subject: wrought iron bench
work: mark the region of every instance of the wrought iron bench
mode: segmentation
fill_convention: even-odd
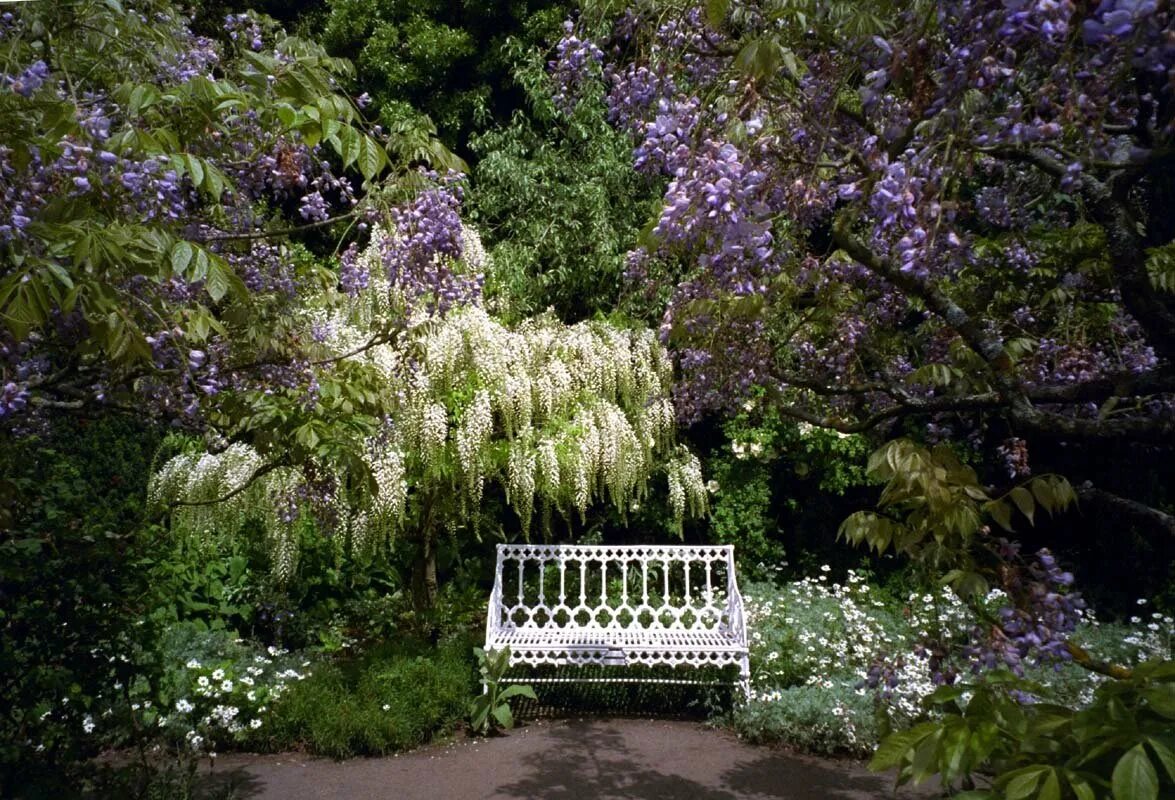
[[[485,650],[510,649],[510,665],[570,665],[708,667],[739,666],[739,687],[749,696],[748,647],[742,600],[737,587],[732,546],[630,545],[621,546],[508,544],[497,546],[495,581],[489,603]],[[527,682],[638,682],[704,684],[712,681],[621,677],[527,677]]]

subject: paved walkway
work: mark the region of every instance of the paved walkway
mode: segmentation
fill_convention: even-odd
[[[854,800],[893,797],[891,777],[872,774],[859,764],[792,755],[778,749],[748,745],[724,731],[709,729],[696,722],[596,718],[537,721],[498,738],[466,740],[427,748],[397,756],[340,762],[290,755],[249,756],[231,755],[219,758],[208,788],[219,798],[231,786],[230,797],[273,800],[470,800],[486,798],[542,798],[546,799],[635,798],[642,800],[730,800],[803,799]],[[934,792],[902,792],[896,798],[930,797]]]

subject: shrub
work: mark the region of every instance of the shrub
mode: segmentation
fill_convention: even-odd
[[[780,586],[750,582],[744,592],[751,649],[752,701],[735,709],[728,720],[739,733],[753,741],[776,741],[814,752],[868,755],[886,730],[905,728],[942,713],[925,702],[936,689],[933,649],[920,646],[930,642],[955,648],[965,645],[978,618],[948,588],[922,589],[899,599],[869,583],[859,574],[849,570],[843,584],[830,581],[831,570],[824,566],[820,575]],[[1088,611],[1073,638],[1103,658],[1127,665],[1172,658],[1172,617],[1151,611],[1122,623],[1101,623]],[[1074,665],[1034,666],[1025,664],[1025,679],[1035,687],[1035,700],[1078,709],[1090,706],[1105,678]],[[865,688],[866,680],[881,667],[885,669],[878,693]],[[1001,603],[1002,593],[994,592],[985,601],[992,611]]]
[[[736,712],[735,725],[740,734],[754,743],[783,743],[806,751],[823,754],[847,753],[864,756],[872,752],[879,734],[873,699],[855,687],[855,681],[838,680],[798,686],[756,694],[755,700]]]
[[[467,641],[455,641],[433,650],[398,643],[380,648],[354,662],[325,665],[306,680],[292,688],[274,707],[274,719],[264,746],[274,750],[304,748],[313,753],[341,759],[358,755],[377,755],[415,747],[452,728],[465,717],[473,683],[473,673]]]

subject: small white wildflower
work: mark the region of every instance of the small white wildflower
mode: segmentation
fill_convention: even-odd
[[[91,715],[87,714],[84,718],[82,726],[85,733],[92,733],[95,728],[95,724]]]
[[[186,699],[178,700],[175,705],[176,711],[180,713],[190,713],[194,708],[193,704]]]
[[[250,728],[255,730],[261,727],[263,723],[261,719],[257,718],[251,720],[249,726]]]
[[[212,680],[217,681],[224,680],[225,674],[223,669],[217,668],[211,675]]]
[[[206,676],[200,676],[197,680],[198,686],[203,687],[208,687],[210,684],[209,678]]]
[[[197,669],[201,667],[201,663],[195,659],[191,659],[185,664],[186,668],[191,669]]]

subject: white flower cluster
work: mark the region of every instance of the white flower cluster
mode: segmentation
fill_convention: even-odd
[[[158,726],[172,729],[178,737],[182,731],[184,741],[190,749],[202,752],[209,746],[262,728],[270,703],[278,699],[286,690],[291,681],[301,681],[310,673],[289,668],[278,670],[273,657],[285,656],[287,652],[271,647],[269,656],[257,655],[248,667],[226,663],[211,669],[194,659],[185,665],[192,682],[190,697],[183,697],[174,702],[173,713],[159,716]]]
[[[704,514],[709,501],[698,458],[675,444],[675,412],[670,396],[672,368],[667,352],[650,330],[630,330],[595,321],[566,326],[548,315],[508,328],[475,305],[410,325],[392,337],[383,332],[400,307],[380,277],[380,264],[371,263],[372,284],[347,308],[308,311],[304,323],[313,327],[322,356],[371,367],[384,388],[381,398],[389,424],[366,444],[364,457],[376,490],[333,497],[352,543],[361,549],[375,547],[405,522],[411,487],[429,488],[453,495],[458,510],[475,522],[486,480],[501,481],[526,533],[538,504],[545,524],[551,512],[584,514],[591,503],[604,500],[624,514],[644,496],[649,477],[659,463],[665,462],[671,508],[677,517]],[[299,471],[278,469],[243,489],[263,463],[261,457],[247,445],[235,444],[220,454],[183,454],[166,463],[152,481],[152,500],[161,505],[205,503],[175,507],[175,524],[207,535],[235,531],[248,515],[263,515],[280,578],[293,574],[297,553],[290,504],[304,481]],[[338,485],[352,487],[357,483],[343,479]],[[207,502],[232,495],[226,502]]]

